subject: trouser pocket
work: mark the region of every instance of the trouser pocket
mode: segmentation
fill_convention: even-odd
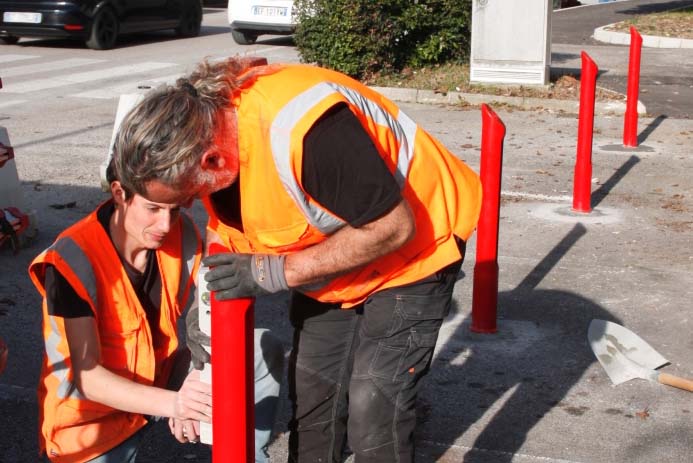
[[[450,310],[451,292],[424,296],[400,294],[370,306],[364,316],[363,333],[360,350],[364,350],[363,355],[373,355],[369,361],[368,374],[395,383],[410,381],[420,377],[428,368],[442,322]]]

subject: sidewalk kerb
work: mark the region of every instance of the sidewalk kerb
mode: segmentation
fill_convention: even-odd
[[[579,111],[579,101],[553,98],[545,98],[495,95],[457,92],[452,91],[444,93],[437,92],[430,90],[422,90],[406,88],[384,87],[373,86],[372,89],[394,101],[408,103],[435,104],[444,104],[453,105],[460,104],[479,105],[483,104],[496,105],[508,105],[527,110],[537,110],[541,109],[566,112],[576,115]],[[595,102],[595,115],[621,115],[625,113],[626,103],[622,101],[609,100]],[[646,108],[642,102],[638,101],[638,114],[642,115],[646,114]]]
[[[643,42],[641,46],[651,48],[682,48],[693,49],[693,40],[671,37],[666,37],[646,35],[641,34]],[[609,27],[613,27],[616,23],[612,23],[595,29],[593,34],[593,38],[598,41],[606,43],[622,45],[630,45],[630,34],[607,30]]]

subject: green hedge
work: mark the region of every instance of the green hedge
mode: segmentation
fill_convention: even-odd
[[[366,78],[372,74],[396,72],[406,67],[419,68],[431,64],[465,62],[468,58],[471,33],[471,0],[295,0],[294,10],[298,23],[297,31],[294,36],[297,47],[304,61],[335,69],[357,78]]]

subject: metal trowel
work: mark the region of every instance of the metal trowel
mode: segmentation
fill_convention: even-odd
[[[588,330],[588,341],[594,353],[614,385],[636,378],[649,380],[693,392],[693,380],[682,378],[665,373],[661,373],[655,370],[669,363],[666,359],[635,333],[618,324],[604,320],[595,319],[590,322]]]

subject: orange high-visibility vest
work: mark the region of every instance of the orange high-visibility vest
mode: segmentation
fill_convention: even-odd
[[[164,342],[155,351],[145,311],[107,234],[94,212],[59,235],[55,242],[31,263],[29,272],[33,282],[43,297],[43,330],[45,349],[38,391],[39,407],[39,432],[40,452],[45,450],[51,461],[59,463],[78,463],[90,460],[117,446],[146,424],[145,416],[118,410],[84,398],[75,385],[63,318],[48,315],[44,279],[46,264],[54,265],[81,298],[88,302],[93,311],[100,341],[102,365],[113,373],[142,384],[165,387],[173,365],[172,355],[178,346],[177,321],[194,293],[194,277],[200,264],[202,244],[198,231],[190,219],[185,215],[172,227],[163,244],[156,252],[162,285],[161,308],[159,327]]]
[[[295,252],[318,243],[345,225],[345,221],[322,207],[301,187],[301,174],[304,138],[313,125],[330,108],[339,103],[347,104],[370,136],[389,169],[400,185],[403,194],[414,214],[416,229],[414,238],[398,250],[365,266],[327,282],[318,289],[301,291],[323,302],[339,302],[344,308],[356,305],[377,290],[411,283],[427,276],[461,258],[454,236],[467,240],[476,226],[481,206],[481,186],[477,174],[383,96],[354,80],[337,72],[305,65],[271,65],[265,69],[254,67],[249,72],[257,73],[231,100],[237,114],[238,131],[240,206],[243,231],[221,221],[210,198],[204,199],[210,218],[208,225],[233,251],[278,254]]]

